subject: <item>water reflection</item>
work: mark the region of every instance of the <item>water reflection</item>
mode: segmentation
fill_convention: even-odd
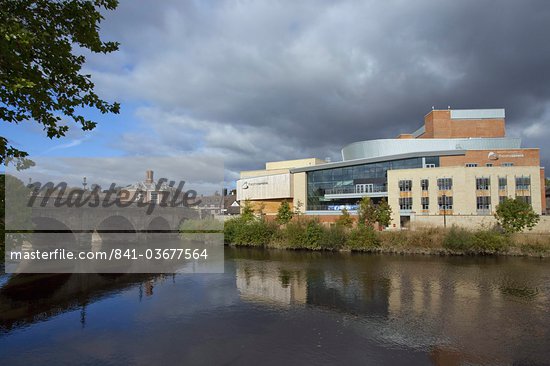
[[[236,259],[236,282],[242,299],[265,304],[303,304],[332,310],[354,316],[352,326],[381,342],[401,347],[427,349],[432,362],[437,365],[504,363],[527,360],[536,364],[550,360],[550,353],[546,347],[550,341],[549,291],[550,277],[547,263],[525,259],[471,258],[439,258],[384,256],[345,256],[334,259],[321,255],[299,263],[287,262],[282,253],[271,253],[262,258],[252,260]],[[534,334],[539,341],[533,343]]]
[[[86,320],[86,307],[89,303],[98,301],[107,296],[112,295],[137,284],[145,289],[145,296],[153,296],[154,281],[163,280],[166,276],[155,276],[148,274],[137,275],[133,274],[21,274],[11,276],[0,289],[0,335],[13,329],[27,326],[40,321],[44,321],[61,313],[80,309],[81,323],[84,327]],[[142,296],[142,291],[140,291],[140,301]]]
[[[550,273],[548,262],[521,258],[450,258],[270,251],[225,248],[225,273],[204,275],[20,275],[4,278],[0,290],[0,364],[30,364],[37,361],[78,363],[93,353],[93,363],[119,363],[214,364],[227,363],[304,364],[421,364],[448,365],[479,364],[547,364],[550,359],[550,312]]]

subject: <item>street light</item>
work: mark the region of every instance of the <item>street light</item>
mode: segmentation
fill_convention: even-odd
[[[446,202],[446,196],[444,193],[442,196],[443,215],[444,217],[444,228],[446,228],[446,211],[447,207]]]

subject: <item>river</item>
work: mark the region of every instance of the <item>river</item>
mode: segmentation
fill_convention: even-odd
[[[234,248],[225,248],[225,274],[137,275],[0,275],[0,365],[63,364],[181,364],[224,365],[241,364],[282,365],[286,364],[339,365],[503,365],[550,365],[550,261],[530,258],[492,257],[449,257],[300,252]]]

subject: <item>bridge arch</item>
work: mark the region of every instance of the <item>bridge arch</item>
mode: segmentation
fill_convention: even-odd
[[[33,217],[32,220],[35,231],[28,236],[27,246],[30,246],[30,249],[53,249],[57,248],[61,249],[74,250],[76,247],[78,242],[76,236],[66,224],[56,219],[48,217]]]
[[[170,226],[170,224],[167,219],[161,216],[157,216],[150,221],[147,227],[147,231],[150,232],[168,232],[172,230]]]
[[[134,226],[126,217],[119,215],[114,215],[106,218],[97,225],[94,235],[98,235],[102,242],[134,242],[137,238],[137,233]]]

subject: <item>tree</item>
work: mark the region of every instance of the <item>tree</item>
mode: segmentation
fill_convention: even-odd
[[[505,198],[503,202],[496,207],[495,217],[498,223],[506,233],[510,233],[521,232],[526,228],[530,230],[537,224],[540,218],[539,215],[534,212],[530,204],[519,198],[512,199],[510,198]]]
[[[364,196],[359,203],[358,214],[358,222],[362,225],[367,224],[371,226],[377,223],[385,227],[391,223],[391,215],[392,211],[391,208],[385,199],[382,199],[380,203],[377,206],[368,196]]]
[[[366,224],[373,225],[377,220],[377,210],[375,205],[371,199],[367,195],[359,201],[359,205],[357,213],[358,215],[358,222],[361,226]]]
[[[250,221],[254,219],[254,211],[252,207],[252,204],[250,200],[246,199],[245,201],[244,199],[244,205],[241,210],[241,218],[245,221]]]
[[[277,214],[276,219],[279,224],[285,224],[289,222],[292,218],[293,217],[293,213],[288,202],[285,199],[279,206]]]
[[[384,227],[385,227],[389,226],[392,220],[391,216],[392,212],[391,208],[387,201],[383,198],[380,203],[377,207],[376,212],[376,219],[378,223]]]
[[[84,130],[92,130],[97,123],[81,115],[82,108],[89,107],[97,109],[102,113],[119,113],[119,103],[107,103],[95,93],[91,75],[80,73],[86,59],[77,48],[97,53],[108,53],[118,50],[118,42],[102,42],[99,35],[99,24],[103,18],[101,10],[114,10],[118,4],[118,0],[0,0],[0,120],[9,123],[18,123],[32,120],[42,126],[49,138],[59,138],[65,135],[69,129],[64,119],[74,122]],[[0,137],[0,163],[24,160],[28,153],[11,146],[5,137]]]
[[[352,218],[347,209],[348,208],[342,208],[340,217],[336,220],[336,224],[337,226],[346,227],[348,228],[353,226],[354,219]]]

